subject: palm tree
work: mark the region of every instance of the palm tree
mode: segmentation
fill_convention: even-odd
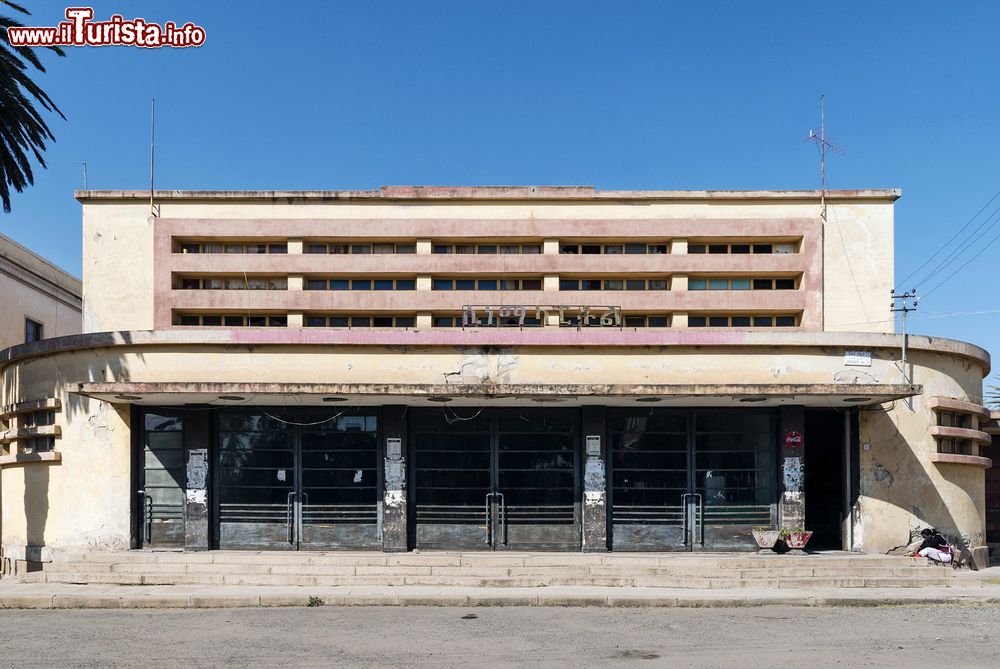
[[[996,385],[990,385],[986,387],[985,397],[984,400],[987,405],[1000,410],[1000,386]],[[1000,376],[995,377],[1000,381]]]
[[[45,140],[56,141],[41,115],[34,107],[35,101],[48,111],[55,111],[61,118],[65,117],[48,95],[29,77],[27,72],[29,64],[41,73],[46,71],[32,47],[12,47],[6,39],[7,27],[23,25],[12,18],[0,15],[0,124],[0,197],[5,212],[11,212],[10,185],[19,193],[28,185],[33,185],[33,175],[28,153],[32,153],[42,168],[46,165],[41,153],[45,148]],[[8,0],[0,0],[0,3],[24,14],[31,15],[26,9]],[[44,47],[61,56],[66,55],[59,47]]]

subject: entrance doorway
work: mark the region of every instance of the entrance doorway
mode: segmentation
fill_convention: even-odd
[[[580,550],[581,542],[579,471],[579,410],[505,409],[482,409],[478,408],[411,410],[411,513],[414,520],[411,541],[413,547],[464,550]]]
[[[751,527],[774,526],[776,518],[775,415],[766,411],[708,409],[702,410],[646,410],[609,411],[610,451],[609,465],[612,548],[621,550],[691,551],[696,550],[742,550],[753,546]]]
[[[222,549],[272,549],[279,550],[381,547],[379,520],[381,481],[379,462],[378,415],[350,414],[330,418],[330,412],[306,410],[295,411],[248,409],[244,411],[226,411],[216,414],[217,461],[215,487],[217,504],[216,545]]]
[[[805,431],[804,488],[806,529],[813,531],[808,547],[816,549],[840,549],[844,547],[843,532],[845,489],[844,414],[834,410],[807,410],[805,412]]]
[[[185,543],[185,433],[185,419],[181,412],[161,411],[141,411],[141,420],[143,425],[138,486],[137,528],[136,547],[157,548],[182,548]]]

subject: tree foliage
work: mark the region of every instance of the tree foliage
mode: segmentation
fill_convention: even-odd
[[[10,187],[19,192],[35,182],[30,157],[34,157],[42,167],[46,167],[42,154],[47,140],[56,141],[41,113],[35,108],[36,103],[45,110],[66,118],[52,100],[29,76],[31,68],[44,73],[45,68],[32,47],[12,47],[7,40],[7,27],[23,25],[12,18],[0,15],[0,198],[5,212],[11,211]],[[0,5],[4,5],[24,14],[31,14],[26,9],[7,0],[0,0]],[[61,56],[66,55],[59,47],[44,47]]]
[[[984,403],[989,406],[991,406],[996,409],[1000,409],[1000,385],[987,385],[984,399]],[[997,380],[1000,381],[1000,376],[996,376]]]

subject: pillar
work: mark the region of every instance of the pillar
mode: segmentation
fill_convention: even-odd
[[[804,453],[806,446],[804,426],[804,408],[799,405],[779,408],[779,426],[778,430],[781,498],[779,504],[779,528],[788,529],[799,527],[806,527],[805,510]]]
[[[382,525],[383,552],[404,552],[408,550],[408,524],[406,482],[406,434],[405,405],[383,406],[382,415],[382,432],[384,443],[384,472]]]
[[[606,407],[587,407],[583,408],[582,428],[584,456],[584,477],[582,515],[583,528],[582,535],[582,552],[604,552],[608,550],[608,523],[607,500],[606,463],[608,449],[606,423]]]
[[[211,539],[208,496],[209,486],[209,446],[211,439],[209,412],[191,412],[184,415],[184,448],[186,467],[185,500],[184,511],[185,551],[209,550]]]

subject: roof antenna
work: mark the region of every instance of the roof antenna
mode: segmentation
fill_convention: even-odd
[[[150,216],[155,218],[156,214],[154,207],[154,168],[155,134],[155,96],[151,100],[151,133],[150,156]]]
[[[825,159],[828,151],[834,155],[842,155],[846,154],[846,150],[830,141],[826,138],[825,131],[825,110],[824,100],[825,96],[821,95],[820,100],[821,112],[820,127],[819,134],[811,128],[806,140],[814,142],[818,147],[820,152],[821,182],[821,217],[825,222],[827,219],[827,214],[825,180]]]

